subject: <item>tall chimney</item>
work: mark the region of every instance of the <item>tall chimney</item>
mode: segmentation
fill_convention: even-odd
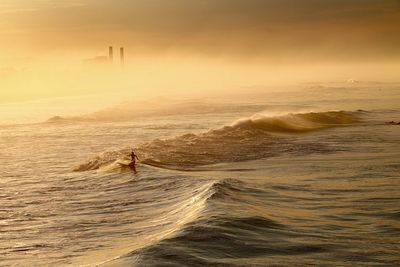
[[[125,62],[124,47],[120,47],[120,59],[121,63],[120,61],[122,67],[124,66]]]
[[[109,60],[112,64],[113,60],[113,47],[111,46],[109,46]]]

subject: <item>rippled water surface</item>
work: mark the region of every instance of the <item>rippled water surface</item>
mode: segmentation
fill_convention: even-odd
[[[261,266],[398,266],[400,246],[400,126],[384,123],[400,119],[400,111],[394,104],[390,108],[363,100],[350,104],[340,98],[327,102],[316,100],[311,104],[326,111],[310,111],[310,102],[295,102],[308,111],[294,111],[272,115],[267,112],[274,104],[282,110],[286,102],[270,103],[263,108],[261,99],[222,113],[221,109],[201,114],[190,113],[120,121],[76,122],[61,122],[0,126],[0,266],[7,266]],[[131,148],[135,148],[140,158],[137,175],[124,165]]]

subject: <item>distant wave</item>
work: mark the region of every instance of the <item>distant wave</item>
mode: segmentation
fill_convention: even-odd
[[[304,154],[325,152],[328,148],[321,144],[291,142],[287,134],[293,135],[335,127],[351,125],[360,121],[359,115],[361,111],[356,112],[336,111],[316,112],[290,114],[275,116],[268,116],[261,114],[257,114],[249,118],[239,120],[232,125],[200,134],[186,134],[172,139],[162,140],[156,140],[140,145],[137,151],[141,156],[142,162],[153,166],[184,170],[198,166],[223,162],[234,162],[264,158],[289,153],[295,153]],[[117,151],[106,152],[83,163],[76,167],[74,171],[83,171],[99,169],[118,160],[125,158],[131,149],[127,148]]]
[[[154,99],[149,101],[130,101],[126,102],[88,114],[77,116],[54,116],[48,119],[45,123],[63,123],[86,122],[120,121],[128,121],[134,119],[146,117],[163,116],[186,114],[212,114],[217,113],[221,114],[234,112],[238,110],[239,106],[241,111],[256,112],[265,109],[266,105],[238,103],[234,105],[223,103],[209,103],[206,101],[197,100],[185,101],[176,101],[169,99]]]
[[[80,117],[81,116],[67,117],[58,116],[54,116],[45,121],[48,123],[67,123],[84,122],[95,121],[94,119],[88,116],[84,116]]]

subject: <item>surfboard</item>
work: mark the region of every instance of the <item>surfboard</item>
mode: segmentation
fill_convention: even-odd
[[[134,163],[130,160],[122,159],[124,160],[117,160],[116,163],[117,163],[124,166],[130,166],[130,164]]]

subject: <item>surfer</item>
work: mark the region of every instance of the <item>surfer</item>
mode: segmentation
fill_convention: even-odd
[[[135,172],[133,173],[137,173],[136,168],[136,159],[139,160],[138,156],[135,154],[133,150],[132,151],[130,155],[131,157],[131,164],[130,162],[129,167]]]

